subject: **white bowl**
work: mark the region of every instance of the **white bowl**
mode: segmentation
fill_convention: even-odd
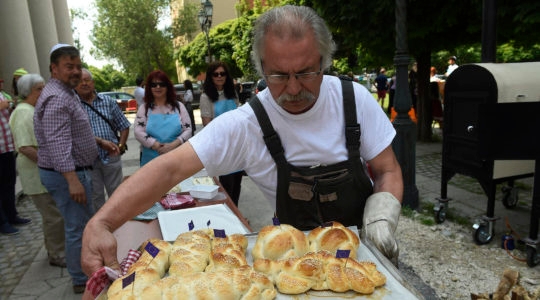
[[[190,195],[195,198],[206,199],[211,199],[215,197],[217,195],[218,191],[218,186],[216,185],[194,185],[190,191]]]

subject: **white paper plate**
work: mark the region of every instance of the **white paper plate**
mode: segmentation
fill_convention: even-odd
[[[224,204],[211,205],[200,207],[189,208],[171,211],[163,211],[158,213],[158,217],[163,239],[171,242],[176,240],[177,236],[181,233],[189,231],[189,223],[193,220],[194,230],[207,228],[218,229],[224,229],[226,234],[232,234],[236,233],[245,234],[249,233],[248,229],[241,222],[235,214]],[[206,224],[210,221],[210,225]]]

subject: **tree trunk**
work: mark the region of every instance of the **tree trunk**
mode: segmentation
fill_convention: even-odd
[[[432,142],[432,125],[433,119],[431,98],[429,92],[430,75],[431,59],[431,55],[429,51],[426,51],[419,54],[417,58],[418,76],[418,88],[417,113],[418,124],[417,125],[417,136],[419,141],[426,142]]]

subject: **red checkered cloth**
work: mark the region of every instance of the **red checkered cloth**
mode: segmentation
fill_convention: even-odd
[[[128,270],[131,266],[134,263],[139,259],[142,253],[140,251],[131,249],[128,252],[128,253],[127,257],[125,257],[120,265],[122,276],[126,275]]]
[[[126,274],[130,266],[138,260],[141,254],[142,253],[136,250],[130,249],[126,258],[125,257],[120,265],[121,274],[114,270],[108,267],[103,267],[96,271],[92,275],[87,282],[86,287],[92,294],[95,299],[115,280]]]

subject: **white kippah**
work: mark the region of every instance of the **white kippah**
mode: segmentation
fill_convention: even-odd
[[[59,43],[59,44],[54,45],[51,49],[50,54],[51,54],[58,49],[66,47],[72,47],[72,45]]]

